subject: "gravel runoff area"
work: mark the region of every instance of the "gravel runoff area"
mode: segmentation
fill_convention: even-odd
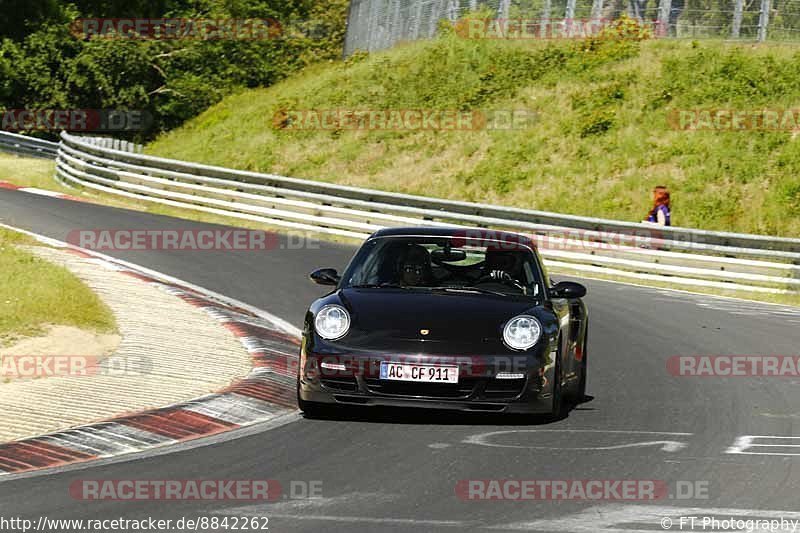
[[[84,257],[54,248],[33,246],[25,248],[42,258],[67,267],[101,297],[115,315],[121,339],[115,352],[104,359],[84,358],[89,363],[87,372],[73,367],[69,370],[44,369],[43,374],[53,372],[48,377],[14,380],[0,384],[0,403],[3,415],[0,419],[0,442],[35,436],[114,417],[121,414],[159,407],[194,398],[222,389],[249,372],[252,365],[251,356],[231,332],[205,312],[156,286],[118,271],[110,264],[96,258]],[[80,361],[83,356],[80,345],[75,345],[70,354]]]

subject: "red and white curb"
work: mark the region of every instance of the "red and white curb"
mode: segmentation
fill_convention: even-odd
[[[0,226],[27,234],[45,244],[62,248],[71,253],[94,258],[108,267],[156,286],[200,308],[232,332],[252,356],[253,368],[247,376],[217,393],[158,409],[123,415],[113,419],[76,427],[46,435],[0,444],[0,476],[19,473],[139,452],[225,432],[270,420],[296,409],[295,381],[299,347],[299,330],[280,319],[248,305],[151,270],[0,223]]]
[[[37,187],[22,187],[9,182],[0,180],[0,189],[16,190],[33,194],[69,200],[89,203],[89,200],[83,198],[48,190],[36,188]]]

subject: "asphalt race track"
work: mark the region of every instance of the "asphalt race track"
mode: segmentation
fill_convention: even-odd
[[[294,420],[284,425],[231,440],[157,456],[0,482],[0,514],[6,516],[62,518],[172,518],[206,516],[269,516],[269,531],[454,531],[470,529],[549,531],[662,531],[661,517],[671,516],[678,531],[677,516],[712,514],[719,517],[798,518],[800,510],[800,446],[800,417],[800,380],[789,378],[674,377],[667,372],[666,359],[673,355],[798,354],[800,343],[800,310],[712,298],[589,280],[587,301],[591,318],[588,392],[594,399],[574,408],[566,419],[548,425],[537,419],[388,412],[354,416],[343,420]],[[185,280],[265,309],[299,326],[307,304],[325,290],[307,280],[307,273],[318,267],[343,268],[353,251],[350,247],[320,243],[300,247],[283,239],[281,248],[268,252],[137,252],[109,254]],[[285,488],[321,481],[322,498],[281,498],[276,503],[139,501],[78,501],[69,496],[69,484],[76,479],[131,479],[275,479]],[[0,189],[0,221],[62,240],[73,229],[141,229],[194,228],[203,224]],[[464,501],[455,494],[458,480],[507,478],[577,480],[665,480],[672,496],[656,502],[616,501]],[[762,447],[733,446],[743,436],[760,436]],[[678,499],[678,486],[702,491],[699,497]]]

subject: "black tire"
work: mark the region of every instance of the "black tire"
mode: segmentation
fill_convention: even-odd
[[[302,400],[298,397],[298,406],[306,418],[324,418],[331,415],[331,409],[328,405],[315,402],[310,402]]]
[[[550,415],[550,419],[554,421],[563,418],[564,412],[564,397],[561,370],[561,340],[559,340],[559,349],[556,358],[555,367],[553,377],[553,387],[552,396],[553,400],[552,409]]]
[[[583,402],[586,397],[586,387],[588,367],[587,357],[588,335],[588,325],[583,337],[582,348],[581,372],[580,377],[576,391],[576,402]]]
[[[330,407],[325,404],[303,400],[300,395],[300,383],[298,379],[297,386],[297,401],[299,409],[303,412],[306,418],[323,418],[330,413]]]

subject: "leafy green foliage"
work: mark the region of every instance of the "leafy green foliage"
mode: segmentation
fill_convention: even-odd
[[[578,112],[580,119],[578,125],[579,137],[587,137],[593,135],[598,135],[606,132],[612,128],[616,121],[617,111],[624,100],[624,90],[620,83],[613,83],[606,86],[593,87],[587,91],[580,91],[572,94],[572,109]]]
[[[70,2],[59,0],[8,0],[20,5],[19,11],[26,19],[22,25],[15,16],[0,24],[0,37],[7,37],[0,44],[0,108],[58,109],[105,108],[145,110],[154,118],[149,130],[139,133],[138,139],[146,139],[180,124],[222,99],[225,95],[247,88],[269,86],[310,64],[340,58],[344,34],[347,0],[334,0],[321,3],[310,0],[81,0]],[[280,26],[274,38],[259,40],[174,40],[79,38],[70,33],[70,23],[78,18],[101,17],[159,18],[164,16],[184,18],[259,18],[276,20]]]
[[[702,104],[710,102],[725,102],[755,105],[772,103],[790,99],[800,93],[800,52],[796,52],[789,57],[779,60],[775,57],[768,55],[757,61],[742,48],[736,47],[723,52],[710,48],[695,48],[686,56],[666,58],[663,71],[665,85],[670,92],[682,95],[682,100]]]

